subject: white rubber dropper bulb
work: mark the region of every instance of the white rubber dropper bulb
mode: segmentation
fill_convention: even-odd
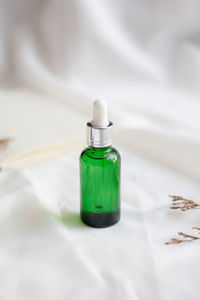
[[[98,128],[104,128],[108,126],[109,124],[108,118],[107,115],[107,103],[105,101],[97,99],[93,103],[93,119],[91,123],[93,127]]]

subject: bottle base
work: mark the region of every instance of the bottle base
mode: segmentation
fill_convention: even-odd
[[[101,213],[85,212],[81,212],[81,219],[86,225],[97,228],[104,228],[109,227],[119,222],[120,218],[120,213],[119,211],[117,212],[107,212]]]

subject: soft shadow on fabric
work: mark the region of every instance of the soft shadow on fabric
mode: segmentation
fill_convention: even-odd
[[[77,213],[69,213],[69,212],[61,216],[61,222],[65,225],[72,227],[83,227],[84,225],[81,220],[80,217],[81,216]]]
[[[72,227],[83,227],[84,225],[81,220],[80,218],[80,214],[78,213],[67,211],[69,210],[62,209],[60,217],[59,215],[51,214],[54,219],[65,226]]]

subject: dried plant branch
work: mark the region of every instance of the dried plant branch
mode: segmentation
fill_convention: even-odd
[[[165,242],[165,245],[176,244],[184,242],[191,242],[195,240],[200,239],[200,237],[187,234],[186,234],[182,232],[178,232],[178,235],[183,237],[184,239],[171,238],[169,242]],[[200,231],[200,228],[198,227],[194,227],[191,229],[195,229],[199,231]],[[200,235],[200,232],[199,233]]]
[[[174,209],[179,209],[183,211],[189,210],[192,209],[200,208],[200,204],[196,203],[192,200],[187,199],[182,197],[183,196],[170,195],[168,196],[172,198],[172,206],[169,208]]]
[[[200,233],[200,228],[195,226],[196,227],[191,228],[194,229],[195,229],[199,231],[199,235]]]
[[[172,206],[169,208],[174,209],[179,209],[183,211],[184,211],[192,209],[200,208],[200,204],[197,203],[192,200],[184,198],[181,196],[174,195],[170,195],[168,196],[172,198]],[[181,237],[183,237],[183,239],[177,238],[172,238],[167,242],[165,242],[165,245],[176,244],[182,243],[185,242],[191,242],[200,238],[199,236],[186,234],[182,232],[178,232],[177,234]],[[199,231],[198,232],[199,235],[200,233],[200,227],[195,226],[191,229]]]
[[[8,146],[9,144],[12,140],[12,138],[2,138],[4,139],[0,139],[0,150],[5,150]]]

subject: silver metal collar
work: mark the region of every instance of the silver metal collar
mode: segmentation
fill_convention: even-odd
[[[104,128],[96,128],[92,126],[91,122],[88,122],[87,125],[87,142],[89,146],[100,148],[108,147],[108,146],[112,145],[111,133],[111,129],[113,125],[113,123],[111,122],[109,122],[108,126]]]

